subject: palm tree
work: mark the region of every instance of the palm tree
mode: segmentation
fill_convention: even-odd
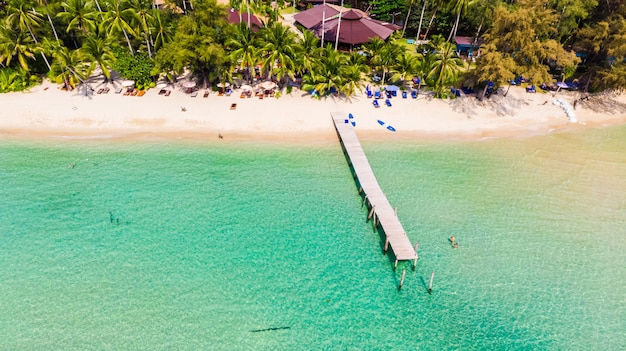
[[[21,31],[28,30],[29,33],[35,44],[39,44],[34,33],[34,29],[40,26],[42,21],[42,15],[35,11],[31,4],[24,0],[10,0],[7,9],[8,16],[6,18],[7,23],[14,28],[17,28]],[[41,53],[42,57],[49,69],[50,65],[48,59],[42,51]]]
[[[151,42],[152,42],[151,24],[153,21],[152,11],[150,11],[150,1],[144,0],[131,0],[130,3],[131,7],[136,13],[136,17],[134,18],[134,22],[136,33],[142,33],[147,47],[149,57],[152,58]]]
[[[381,82],[384,85],[386,81],[386,73],[389,68],[394,64],[399,56],[403,53],[404,49],[396,43],[392,42],[386,42],[384,46],[382,47],[378,56],[377,57],[377,63],[383,70],[383,74]]]
[[[446,41],[439,45],[435,54],[435,60],[432,68],[429,73],[429,77],[434,83],[434,85],[437,96],[441,97],[445,96],[444,92],[447,87],[456,83],[456,81],[463,66],[462,60],[456,56],[455,45]]]
[[[232,61],[239,63],[240,66],[244,68],[244,78],[250,83],[252,79],[251,68],[257,63],[258,55],[258,51],[255,46],[255,41],[252,30],[245,23],[241,22],[236,28],[233,35],[226,41],[225,45],[230,48],[230,56]]]
[[[293,79],[296,68],[295,63],[297,59],[297,53],[296,36],[287,26],[283,26],[281,23],[275,22],[270,26],[262,29],[261,34],[261,55],[263,59],[262,69],[269,72],[274,76],[278,77],[279,85],[283,84],[286,77]]]
[[[162,47],[164,45],[172,40],[174,29],[171,23],[168,23],[166,19],[164,19],[160,10],[155,10],[153,13],[153,19],[151,30],[155,35],[154,42],[154,47],[155,51]]]
[[[93,31],[96,27],[95,17],[96,15],[93,1],[87,0],[67,0],[60,4],[65,9],[57,14],[56,17],[60,19],[67,24],[66,32],[75,31],[79,31],[84,36]]]
[[[298,74],[303,74],[308,71],[312,70],[315,65],[319,59],[322,51],[319,44],[320,40],[315,35],[312,31],[303,31],[303,35],[300,39],[298,43],[298,49],[296,70]]]
[[[120,32],[123,34],[130,52],[134,57],[134,52],[128,35],[138,36],[130,24],[137,18],[137,13],[132,8],[128,7],[128,3],[124,0],[111,0],[110,3],[109,10],[106,15],[103,25],[107,32],[107,35],[112,36]]]
[[[405,54],[399,56],[398,59],[393,67],[394,74],[393,77],[394,81],[396,79],[401,80],[404,84],[407,80],[407,76],[408,77],[412,76],[418,72],[418,61],[417,57],[413,54],[408,52],[403,53]]]
[[[327,44],[324,48],[320,59],[311,71],[303,77],[303,82],[302,89],[306,91],[314,90],[318,95],[323,96],[333,91],[341,92],[345,83],[340,71],[348,62],[347,56],[339,51],[334,50],[330,44]]]
[[[108,38],[103,38],[95,36],[88,36],[85,40],[80,50],[83,55],[83,58],[92,62],[93,63],[98,65],[106,79],[110,79],[110,68],[115,60],[115,56],[112,50],[112,40]]]
[[[36,51],[34,47],[34,42],[31,37],[22,31],[14,31],[6,25],[0,25],[0,62],[8,67],[15,58],[24,70],[29,71],[29,67],[28,60],[34,60]]]
[[[449,41],[456,35],[461,15],[465,15],[466,12],[471,0],[451,0],[449,4],[451,11],[457,15],[455,22],[452,28],[447,40]]]
[[[70,50],[64,46],[59,46],[55,51],[53,63],[51,69],[51,75],[56,82],[65,82],[73,87],[74,87],[80,82],[84,82],[88,75],[89,69],[88,65],[84,63],[83,56],[79,50]]]

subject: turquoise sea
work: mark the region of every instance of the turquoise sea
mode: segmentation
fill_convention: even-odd
[[[626,126],[530,137],[473,141],[361,141],[376,175],[412,241],[419,242],[420,259],[415,272],[405,263],[394,272],[388,257],[382,255],[380,238],[372,229],[338,142],[296,143],[219,141],[133,141],[64,139],[0,141],[0,350],[626,350]],[[402,269],[408,270],[404,288],[397,290]],[[431,273],[435,272],[432,295],[426,289]],[[447,239],[455,235],[460,248],[452,249]]]

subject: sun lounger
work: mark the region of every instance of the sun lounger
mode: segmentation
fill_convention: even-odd
[[[108,88],[104,88],[103,91],[103,93],[106,94],[110,91],[110,88],[106,87]]]
[[[529,93],[536,93],[536,87],[533,85],[529,87],[526,87],[526,92]]]
[[[138,93],[138,91],[136,90],[134,90],[130,92],[130,96],[136,96]]]
[[[198,93],[199,92],[195,91],[190,94],[190,95],[192,98],[197,97]]]
[[[210,91],[206,90],[203,95],[203,98],[207,98],[209,96],[209,92]]]
[[[411,93],[411,97],[414,99],[416,99],[418,94],[417,91],[418,90],[412,90]]]
[[[115,90],[115,94],[120,94],[122,92],[122,88],[118,88]]]
[[[102,88],[98,90],[97,93],[98,94],[102,94],[102,93],[104,89],[103,90]]]
[[[372,92],[369,90],[367,90],[367,98],[372,98],[373,96]]]
[[[145,92],[145,90],[140,90],[137,94],[137,96],[142,97],[144,95],[145,95],[146,90]]]
[[[380,91],[376,91],[374,94],[375,99],[380,99],[381,97],[381,93]]]
[[[237,105],[236,103],[232,103],[230,107],[230,110],[236,110],[237,106]]]
[[[408,95],[406,91],[402,91],[402,97],[403,99],[407,99]]]
[[[390,99],[386,99],[385,102],[385,104],[389,107],[393,106],[392,105]]]
[[[378,100],[373,100],[373,106],[377,108],[380,107],[379,102],[378,104]]]
[[[171,90],[167,90],[164,95],[165,96],[169,96],[171,94]]]

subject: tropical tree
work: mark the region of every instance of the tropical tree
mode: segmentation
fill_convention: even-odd
[[[236,26],[232,37],[228,38],[225,44],[230,50],[230,56],[233,62],[237,62],[244,70],[244,77],[248,82],[252,81],[251,67],[256,65],[258,58],[258,51],[255,46],[255,41],[254,34],[250,28],[248,27],[246,23],[241,22]]]
[[[345,66],[348,62],[347,56],[339,51],[334,50],[329,43],[324,48],[321,56],[312,70],[303,76],[303,81],[302,90],[309,91],[314,91],[319,96],[324,96],[332,92],[341,92],[344,85],[344,80],[341,74],[341,68]]]
[[[82,36],[84,36],[96,29],[96,22],[95,20],[96,14],[93,1],[89,0],[68,0],[61,3],[63,11],[58,12],[56,16],[58,18],[67,24],[66,32],[80,32]]]
[[[312,31],[303,31],[303,35],[299,41],[297,46],[298,52],[296,56],[297,60],[296,65],[296,73],[303,74],[308,71],[312,70],[314,66],[317,62],[323,51],[320,47],[320,40],[315,35]]]
[[[27,0],[11,0],[8,2],[7,11],[8,15],[6,19],[7,24],[13,28],[22,31],[28,31],[34,43],[38,44],[34,31],[36,28],[40,27],[42,20],[42,15],[35,11],[31,3],[27,2]],[[49,61],[42,51],[41,55],[49,69],[50,67]]]
[[[84,82],[89,73],[89,65],[84,62],[82,53],[77,50],[70,50],[64,46],[60,46],[55,49],[53,60],[49,74],[52,80],[58,83],[64,82],[75,88],[79,84]]]
[[[394,65],[398,57],[401,56],[404,51],[403,47],[392,41],[388,41],[380,50],[378,54],[374,59],[377,65],[382,68],[383,72],[381,83],[385,85],[386,79],[386,74],[389,69]]]
[[[611,89],[622,91],[626,89],[626,48],[626,4],[612,4],[608,2],[598,12],[605,14],[597,20],[598,22],[586,25],[578,32],[578,40],[576,44],[586,56],[584,64],[585,70],[581,77],[581,82],[585,91]]]
[[[127,1],[123,0],[110,0],[108,13],[107,11],[103,24],[108,36],[114,37],[117,33],[122,33],[128,46],[130,54],[134,56],[134,51],[128,35],[135,37],[138,35],[131,25],[138,17],[136,12],[129,6]]]
[[[286,81],[287,77],[294,79],[294,75],[296,70],[295,65],[297,61],[297,52],[296,35],[287,27],[277,22],[259,31],[261,47],[260,52],[262,60],[262,67],[263,71],[270,72],[273,76],[277,77],[281,87]]]
[[[567,66],[574,66],[578,61],[574,53],[566,51],[556,40],[552,39],[557,32],[554,24],[558,20],[554,11],[546,7],[546,0],[520,0],[518,9],[513,12],[503,6],[497,7],[494,11],[494,21],[492,26],[483,36],[486,44],[491,52],[496,51],[501,53],[501,58],[510,57],[515,63],[515,67],[511,70],[517,75],[521,75],[533,82],[538,84],[553,81],[551,70],[560,69]],[[479,65],[477,68],[479,76],[483,66]]]
[[[514,79],[515,75],[516,66],[515,62],[511,56],[505,53],[498,51],[494,44],[489,43],[481,47],[481,54],[477,61],[477,69],[473,72],[475,73],[474,77],[475,83],[484,84],[484,87],[480,99],[484,98],[489,87],[489,82],[493,83],[495,89]]]
[[[455,36],[457,32],[460,19],[463,14],[464,16],[471,1],[472,0],[450,0],[449,4],[449,8],[456,16],[455,22],[449,35],[447,40],[450,41]]]
[[[152,13],[151,9],[150,11],[151,1],[149,0],[130,0],[130,5],[137,15],[133,17],[134,22],[133,20],[132,24],[134,25],[135,32],[142,34],[145,41],[148,52],[148,56],[152,59],[152,51],[151,46],[152,41],[151,24],[154,21]]]
[[[167,18],[162,15],[162,11],[158,10],[153,12],[153,20],[152,24],[151,31],[154,35],[154,51],[158,50],[164,45],[172,40],[174,33],[174,28],[171,22],[168,21]]]
[[[0,25],[0,62],[9,67],[14,60],[17,60],[21,68],[28,72],[29,70],[29,61],[34,60],[35,59],[36,49],[32,37],[23,31],[15,31],[6,25]]]
[[[392,69],[393,73],[392,79],[397,80],[402,80],[403,84],[407,81],[407,77],[411,77],[418,72],[418,57],[412,53],[406,52],[399,56]]]
[[[428,75],[429,79],[433,81],[436,94],[439,97],[443,97],[447,96],[446,89],[458,82],[459,74],[463,66],[462,60],[456,55],[456,48],[454,44],[447,42],[442,42],[437,48],[435,55],[435,60],[431,69]]]
[[[93,65],[97,64],[100,69],[107,80],[110,79],[110,70],[116,58],[113,49],[114,44],[112,40],[108,38],[103,38],[95,36],[88,36],[85,40],[81,49],[83,56],[86,60],[91,61]]]

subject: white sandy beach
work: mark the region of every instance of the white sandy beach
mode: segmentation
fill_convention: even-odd
[[[70,92],[60,90],[58,85],[45,82],[27,92],[0,94],[1,115],[0,120],[0,134],[21,137],[51,137],[68,136],[87,137],[216,139],[219,133],[226,139],[273,139],[293,141],[336,138],[330,114],[335,111],[354,114],[358,135],[379,138],[400,138],[473,139],[543,134],[558,131],[626,123],[626,97],[593,96],[588,100],[578,102],[575,111],[577,122],[570,122],[563,109],[554,105],[552,93],[527,93],[521,87],[512,87],[505,98],[501,93],[481,102],[473,97],[463,97],[452,100],[438,100],[421,94],[417,99],[397,97],[392,98],[393,107],[386,107],[383,99],[379,108],[373,108],[372,100],[360,95],[349,100],[334,98],[316,100],[296,89],[291,94],[276,98],[240,98],[240,92],[236,90],[231,96],[220,96],[213,92],[204,99],[202,88],[195,98],[172,86],[168,87],[172,92],[170,96],[158,95],[159,89],[149,89],[143,97],[117,95],[112,88],[108,94],[96,94],[85,96],[77,90]],[[582,95],[576,92],[559,92],[558,96],[571,104]],[[376,120],[382,120],[396,128],[396,134],[382,127]],[[237,103],[236,110],[231,110],[231,103]]]

